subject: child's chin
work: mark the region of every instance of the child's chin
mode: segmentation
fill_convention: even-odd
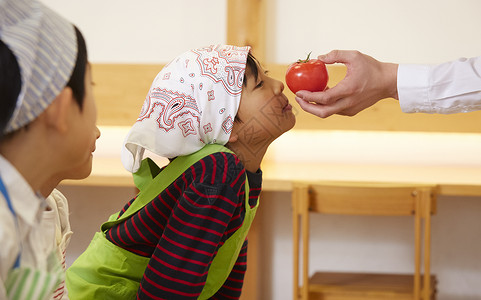
[[[88,162],[81,166],[82,167],[76,168],[73,172],[73,170],[69,172],[65,179],[76,180],[81,180],[86,178],[91,174],[92,170],[92,160],[89,161],[91,162]]]
[[[276,138],[280,137],[282,135],[292,129],[293,129],[293,126],[294,128],[296,122],[295,117],[291,124],[290,123],[288,127],[287,125]]]
[[[296,118],[294,114],[293,114],[291,123],[289,125],[285,131],[282,133],[284,133],[294,128],[294,127],[296,123]]]

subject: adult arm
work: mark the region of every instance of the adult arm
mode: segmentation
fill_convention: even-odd
[[[306,91],[299,91],[296,98],[302,109],[323,118],[336,114],[353,116],[359,112],[385,98],[399,99],[401,108],[405,112],[443,113],[442,114],[473,111],[481,109],[481,57],[467,59],[463,58],[458,60],[437,65],[399,65],[377,61],[373,58],[357,51],[335,50],[319,58],[328,64],[337,63],[342,63],[346,65],[347,71],[345,78],[332,88],[323,92],[313,93]]]
[[[417,112],[447,114],[454,113],[475,111],[481,109],[481,56],[473,58],[465,58],[437,65],[399,65],[397,82],[398,86],[399,101],[402,111],[408,113]]]

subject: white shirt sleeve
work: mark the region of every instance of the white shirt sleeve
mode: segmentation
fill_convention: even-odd
[[[437,65],[418,65],[400,64],[398,68],[398,78],[397,80],[399,100],[402,111],[408,113],[420,112],[446,114],[481,110],[481,56],[468,59],[465,58]]]
[[[54,189],[51,194],[47,197],[46,201],[51,210],[49,212],[53,214],[55,225],[55,244],[56,252],[62,264],[63,270],[66,271],[66,250],[72,234],[69,218],[69,211],[67,199],[65,197],[61,192],[56,189]],[[67,290],[65,287],[65,281],[62,281],[53,295],[52,300],[68,300],[68,295]],[[48,216],[46,211],[44,214],[44,219]]]

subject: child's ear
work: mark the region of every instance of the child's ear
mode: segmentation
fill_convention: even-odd
[[[48,126],[52,127],[62,132],[67,132],[68,128],[71,106],[75,104],[73,97],[73,93],[71,87],[65,87],[49,106],[45,111],[46,115],[46,119]]]

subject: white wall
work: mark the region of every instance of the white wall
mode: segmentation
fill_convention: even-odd
[[[268,0],[267,26],[269,33],[267,37],[267,62],[287,64],[312,51],[315,56],[333,49],[358,49],[381,60],[405,63],[436,63],[458,58],[481,55],[481,1],[475,0],[297,0]],[[226,0],[221,0],[143,0],[133,1],[119,0],[85,1],[42,0],[47,4],[77,24],[86,38],[91,62],[97,63],[164,63],[188,49],[214,43],[224,43],[226,39]],[[402,259],[411,257],[407,249],[410,245],[410,223],[406,220],[330,217],[314,221],[319,230],[314,233],[320,256],[311,263],[317,267],[341,269],[362,269],[396,271],[409,269]],[[479,218],[481,211],[481,198],[441,198],[437,215],[433,221],[433,270],[439,277],[439,300],[468,300],[481,299],[479,254],[481,249]],[[264,254],[263,267],[270,271],[262,279],[262,284],[266,284],[262,299],[291,299],[291,241],[290,214],[289,195],[285,193],[265,193],[262,209],[268,212],[263,228]],[[130,197],[128,190],[63,188],[69,198],[73,212],[72,220],[75,232],[70,261],[87,244],[90,236],[105,218]],[[383,229],[393,229],[392,233]]]
[[[288,63],[311,52],[316,55],[335,49],[358,49],[381,60],[408,63],[437,63],[463,56],[468,57],[481,55],[481,41],[479,37],[481,2],[477,0],[335,0],[331,1],[321,0],[267,0],[267,61],[277,63]],[[85,1],[42,0],[47,4],[77,24],[86,37],[92,62],[127,62],[164,63],[188,49],[214,43],[226,43],[226,14],[227,2],[223,0],[205,0],[201,1],[185,0],[170,1],[164,0],[145,0],[133,1],[119,0]]]
[[[297,1],[281,0],[270,0],[272,9],[271,26],[275,34],[269,41],[271,54],[276,62],[288,62],[294,60],[299,56],[312,50],[316,54],[327,52],[333,49],[357,49],[381,60],[408,63],[437,63],[463,56],[471,57],[481,55],[481,39],[479,39],[481,2],[476,0],[341,0],[301,0]]]
[[[226,1],[212,0],[195,1],[191,0],[177,0],[173,1],[159,0],[140,0],[136,1],[116,0],[88,0],[76,1],[54,0],[41,0],[46,4],[73,22],[82,32],[87,42],[89,57],[92,62],[107,63],[165,63],[187,50],[201,46],[226,42]]]

